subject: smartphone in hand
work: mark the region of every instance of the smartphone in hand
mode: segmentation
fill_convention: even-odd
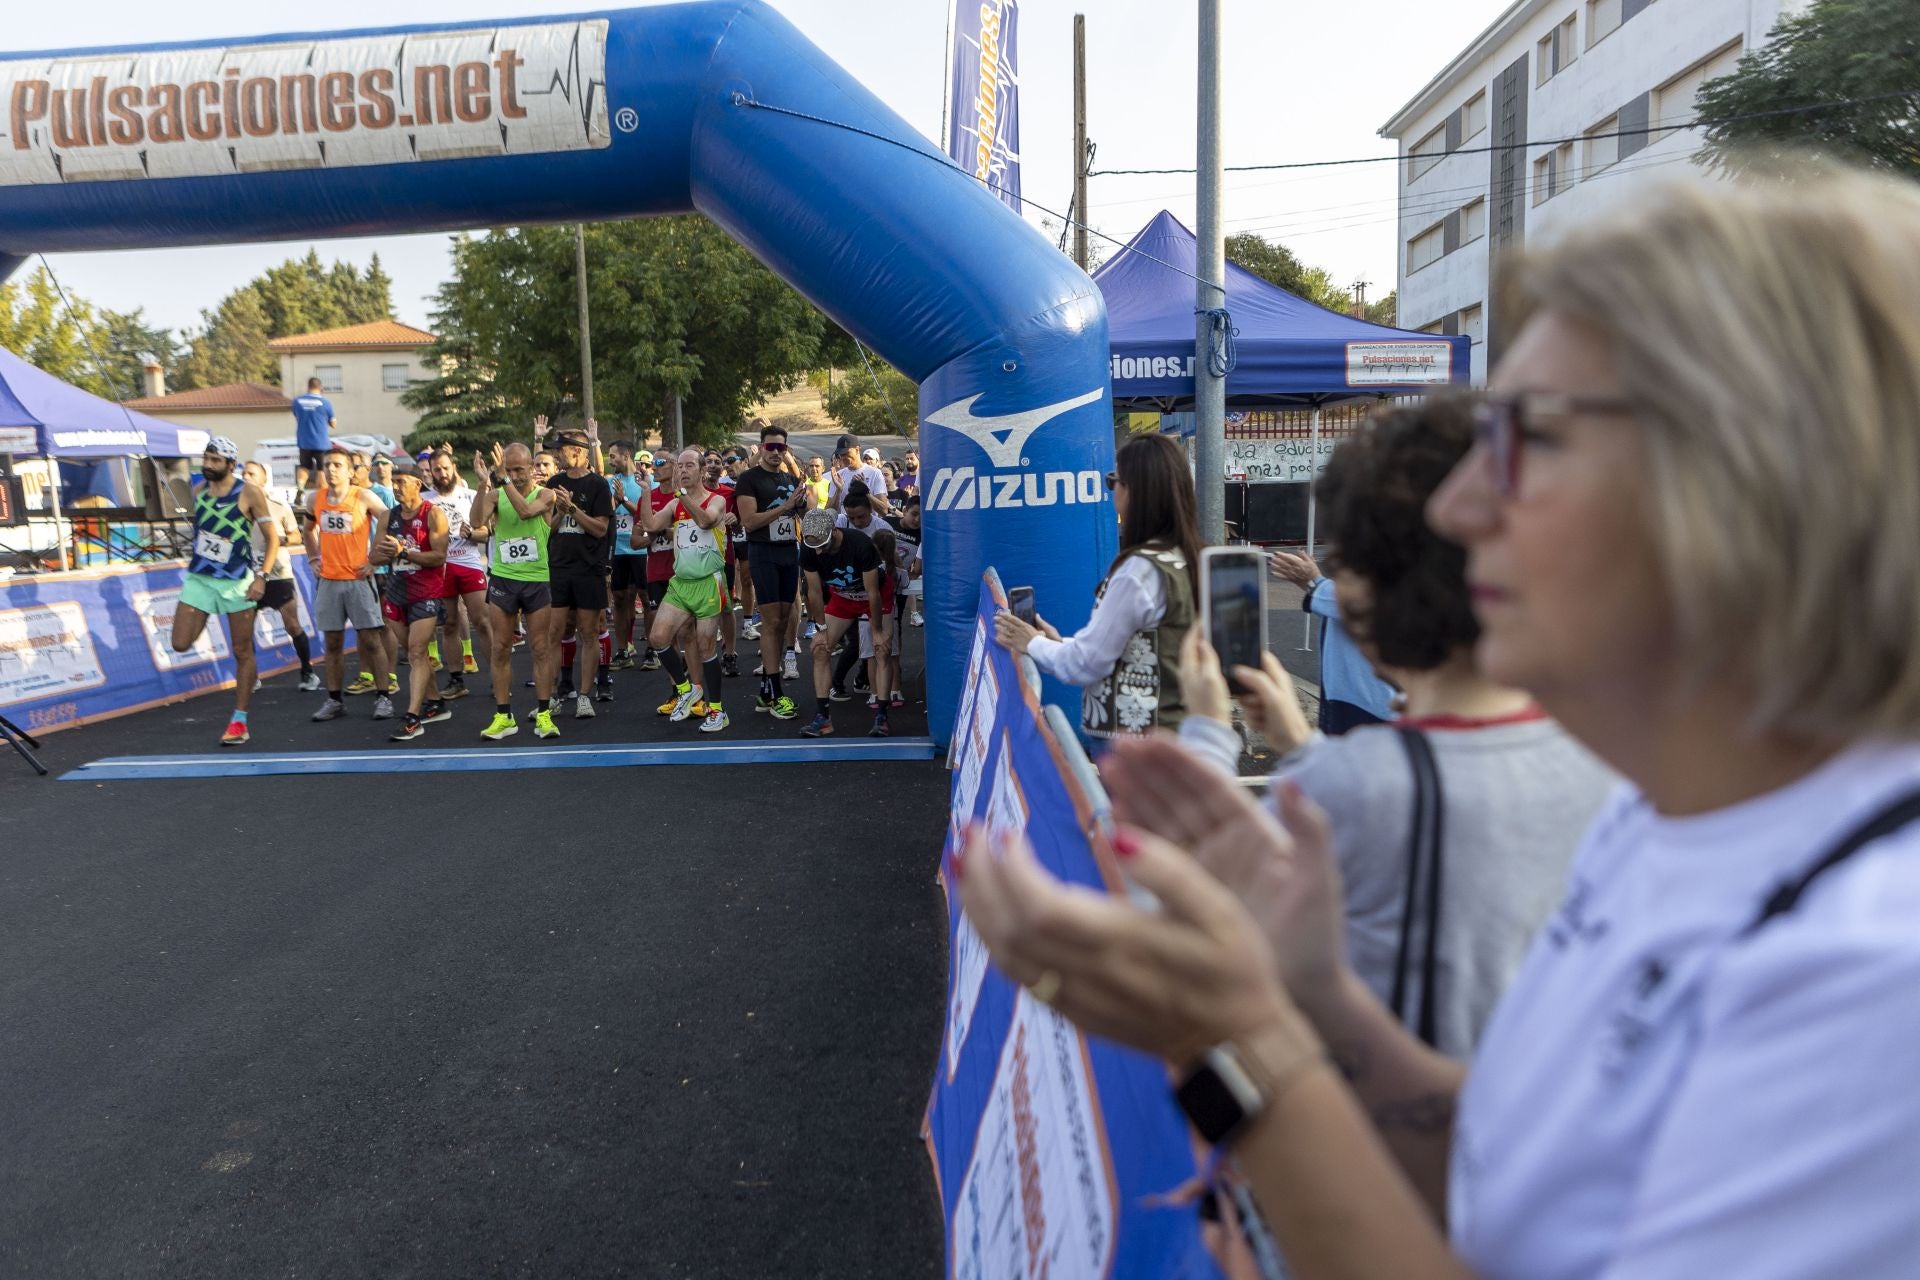
[[[1030,626],[1037,626],[1037,615],[1033,588],[1029,586],[1021,586],[1008,589],[1008,609],[1013,615]]]
[[[1264,554],[1252,547],[1210,547],[1202,551],[1200,612],[1209,644],[1214,648],[1230,689],[1236,693],[1246,692],[1231,673],[1239,665],[1259,670],[1267,644],[1267,577]]]

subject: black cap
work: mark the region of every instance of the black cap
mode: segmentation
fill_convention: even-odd
[[[403,455],[396,459],[392,460],[393,473],[395,477],[406,476],[411,476],[417,479],[422,479],[422,473],[418,463],[410,457]]]
[[[573,446],[583,448],[589,448],[590,444],[586,435],[580,432],[568,430],[559,433],[556,437],[556,444],[560,446]]]
[[[838,439],[835,450],[836,455],[840,453],[852,450],[857,452],[859,445],[857,437],[850,434],[843,434]]]

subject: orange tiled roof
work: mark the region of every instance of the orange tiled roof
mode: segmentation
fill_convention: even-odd
[[[273,387],[251,382],[187,390],[158,397],[141,397],[124,402],[126,407],[143,412],[158,413],[200,411],[291,411],[291,401]]]
[[[370,323],[286,337],[270,341],[267,348],[274,353],[395,349],[414,349],[435,341],[436,335],[390,319]]]

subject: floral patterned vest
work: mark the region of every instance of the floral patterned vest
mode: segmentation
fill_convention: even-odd
[[[1179,675],[1179,653],[1182,640],[1194,621],[1194,602],[1183,552],[1143,546],[1128,554],[1146,559],[1161,575],[1167,605],[1162,619],[1155,629],[1138,631],[1129,640],[1113,671],[1083,692],[1083,729],[1089,737],[1101,739],[1148,734],[1156,729],[1176,729],[1185,713]],[[1108,583],[1102,582],[1099,594],[1103,596]]]

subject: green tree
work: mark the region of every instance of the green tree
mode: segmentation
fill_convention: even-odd
[[[92,336],[104,367],[105,394],[114,399],[136,398],[145,395],[144,367],[149,359],[156,360],[171,378],[185,360],[184,348],[172,332],[148,324],[142,308],[128,313],[102,311]]]
[[[203,329],[191,338],[191,351],[177,380],[180,388],[210,386],[239,380],[278,385],[279,363],[266,346],[273,339],[326,329],[374,322],[391,316],[391,282],[375,254],[365,273],[351,263],[324,264],[315,250],[304,258],[287,260],[229,294],[211,311],[202,311]]]
[[[99,322],[92,307],[85,300],[69,295],[72,307],[63,302],[51,276],[42,267],[23,280],[0,284],[0,344],[46,372],[96,394],[106,394],[107,390],[88,340]]]
[[[516,411],[496,384],[494,364],[482,358],[466,317],[477,272],[470,266],[474,240],[463,234],[454,240],[454,275],[436,292],[436,307],[431,317],[437,339],[420,353],[424,362],[441,370],[435,378],[412,385],[399,396],[401,405],[422,415],[404,443],[411,452],[449,441],[462,461],[496,441],[504,441],[526,433],[516,430]]]
[[[1803,11],[1780,17],[1766,42],[1743,55],[1732,74],[1707,82],[1698,96],[1696,111],[1707,137],[1700,159],[1722,171],[1739,172],[1772,166],[1809,150],[1908,177],[1920,177],[1920,27],[1912,0],[1817,0]]]
[[[826,413],[846,431],[862,436],[904,433],[910,437],[918,435],[918,387],[912,380],[870,353],[874,373],[870,376],[865,365],[856,362],[835,380],[825,399]]]
[[[1330,271],[1305,265],[1292,250],[1281,244],[1267,240],[1254,232],[1242,232],[1226,238],[1225,247],[1226,260],[1317,305],[1344,312],[1349,305],[1350,293],[1336,285]]]
[[[1366,304],[1365,311],[1365,318],[1372,323],[1390,326],[1398,326],[1397,290],[1390,292],[1379,300]]]
[[[791,386],[820,362],[826,319],[703,216],[611,222],[586,228],[596,410],[606,434],[641,434],[659,427],[672,396],[681,396],[688,439],[719,443],[738,430],[748,406]],[[444,339],[442,377],[417,389],[408,405],[425,410],[424,434],[524,434],[527,417],[578,418],[580,393],[573,230],[568,226],[499,230],[458,243],[453,278],[439,293],[435,319]],[[427,425],[437,415],[449,415],[444,433]]]

